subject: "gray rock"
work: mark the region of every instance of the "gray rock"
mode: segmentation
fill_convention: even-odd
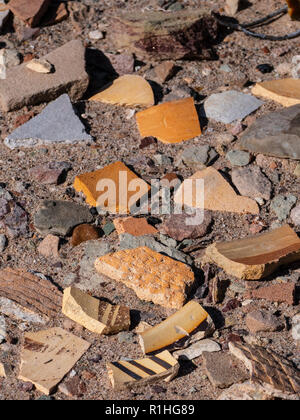
[[[210,119],[227,124],[231,123],[237,120],[241,120],[259,108],[263,103],[263,102],[251,95],[242,93],[237,91],[232,90],[225,92],[211,95],[204,103],[204,108],[207,118]]]
[[[218,155],[214,149],[207,145],[202,145],[200,146],[192,146],[185,148],[181,156],[182,161],[188,166],[194,167],[196,169],[203,169],[211,163]]]
[[[245,132],[242,136],[239,144],[241,148],[254,153],[261,153],[269,156],[273,156],[283,158],[300,159],[300,104],[270,113],[256,120]]]
[[[2,253],[3,252],[5,248],[7,243],[7,239],[5,235],[4,234],[0,234],[0,253]]]
[[[0,221],[0,227],[3,227],[6,231],[7,235],[12,238],[15,238],[19,236],[25,236],[28,232],[28,215],[26,211],[21,207],[15,203],[11,203],[11,211],[3,217]]]
[[[102,283],[108,280],[105,277],[97,273],[95,269],[94,264],[96,259],[111,252],[111,248],[110,245],[100,240],[93,240],[85,243],[84,253],[83,257],[80,262],[80,267],[79,274],[80,278],[79,282],[76,282],[76,287],[84,291],[91,291],[97,289],[101,283]]]
[[[297,202],[297,198],[295,196],[291,195],[286,196],[280,195],[278,195],[272,200],[270,208],[276,215],[279,221],[284,221],[289,217],[291,210],[296,203]]]
[[[45,236],[51,233],[51,234],[65,236],[76,226],[83,223],[88,223],[92,222],[93,218],[88,208],[72,202],[64,201],[55,201],[45,200],[40,208],[34,216],[34,224],[36,229],[41,235]]]
[[[7,71],[7,70],[16,66],[20,64],[21,62],[21,56],[20,54],[17,50],[13,49],[2,49],[0,52],[0,79],[6,79]],[[1,19],[1,11],[0,13],[0,21]]]
[[[192,258],[183,253],[173,248],[170,248],[160,243],[153,238],[148,236],[144,236],[136,237],[132,235],[126,233],[119,236],[120,242],[120,246],[119,246],[121,250],[128,249],[134,249],[139,247],[146,246],[151,249],[155,251],[166,255],[174,259],[188,264],[192,264]]]
[[[292,318],[292,336],[295,341],[300,341],[300,313],[296,315]]]
[[[89,77],[85,69],[86,64],[85,59],[85,49],[80,40],[72,40],[61,47],[41,58],[50,62],[55,67],[55,72],[47,75],[31,71],[26,68],[26,63],[12,69],[8,70],[6,80],[3,80],[0,85],[0,100],[1,108],[5,111],[10,111],[22,108],[24,106],[36,105],[44,102],[48,102],[55,99],[64,93],[68,93],[72,101],[77,101],[81,99],[87,88],[89,83]]]
[[[53,144],[58,143],[71,144],[79,142],[85,142],[92,141],[92,137],[86,133],[84,125],[76,115],[68,95],[64,94],[54,101],[49,104],[39,115],[33,118],[26,123],[19,127],[8,136],[6,138],[4,142],[6,146],[12,149],[20,147],[32,147],[45,144]]]
[[[293,224],[296,226],[300,226],[300,204],[298,205],[291,211],[291,216],[290,214]]]
[[[249,164],[250,162],[250,154],[247,152],[242,151],[238,150],[230,150],[226,155],[226,157],[230,162],[232,166],[245,166]]]
[[[254,199],[261,198],[267,200],[271,198],[272,185],[268,178],[263,174],[258,166],[249,166],[249,167],[233,169],[232,174],[232,181],[238,190],[241,195],[250,197]]]
[[[167,156],[163,154],[157,154],[153,156],[153,158],[154,162],[159,166],[170,166],[172,162],[172,160]]]
[[[221,348],[219,344],[212,340],[208,339],[204,339],[204,340],[198,342],[192,345],[185,349],[177,351],[173,353],[173,356],[180,359],[188,360],[192,360],[200,356],[201,356],[204,351],[209,352],[217,352],[221,350]]]
[[[5,341],[7,335],[6,324],[5,318],[2,316],[0,316],[0,344],[4,341]]]
[[[130,332],[120,332],[117,337],[120,344],[125,343],[132,343],[134,342],[136,337],[134,333]]]
[[[108,236],[114,231],[115,231],[115,227],[114,223],[110,222],[109,222],[105,224],[102,229],[105,235]]]
[[[42,317],[37,314],[32,312],[27,309],[20,306],[9,299],[2,297],[0,297],[0,312],[5,315],[14,319],[19,320],[24,322],[33,323],[46,324],[47,320],[46,318]]]

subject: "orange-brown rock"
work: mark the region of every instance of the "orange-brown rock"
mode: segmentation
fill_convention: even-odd
[[[12,12],[16,16],[29,26],[34,27],[38,26],[39,22],[46,12],[52,0],[10,0],[9,7]]]
[[[293,20],[299,20],[300,18],[300,1],[298,0],[287,0],[288,7],[288,11],[290,16]]]
[[[188,294],[195,281],[193,272],[188,266],[156,252],[146,247],[141,247],[135,249],[125,250],[108,254],[100,258],[95,261],[95,267],[98,272],[105,275],[110,278],[123,283],[128,287],[134,290],[138,297],[143,300],[150,301],[168,308],[180,309],[184,304]]]
[[[79,245],[84,242],[91,240],[95,240],[99,238],[100,236],[99,230],[95,227],[96,226],[85,224],[83,224],[76,227],[73,232],[71,242],[72,246],[75,247]]]
[[[287,224],[280,228],[253,237],[227,242],[216,243],[211,245],[206,249],[205,256],[205,261],[214,263],[221,267],[227,274],[232,275],[245,280],[255,280],[263,278],[274,272],[279,266],[291,263],[300,260],[300,240],[295,232]]]
[[[296,284],[292,283],[282,283],[278,284],[274,284],[266,287],[261,287],[257,289],[248,291],[249,298],[260,299],[265,299],[272,302],[284,302],[292,306],[295,302],[296,292]]]
[[[278,80],[266,81],[258,83],[253,87],[252,92],[255,95],[277,102],[286,107],[292,106],[300,103],[300,79],[287,78],[289,79],[282,79]]]
[[[40,313],[50,317],[54,317],[60,313],[62,301],[62,294],[50,281],[39,277],[23,270],[14,270],[10,268],[7,268],[0,271],[0,296],[2,296],[12,300],[18,303],[22,306],[40,314]]]
[[[86,197],[86,201],[90,206],[103,208],[112,213],[118,213],[125,214],[129,213],[131,207],[145,194],[147,194],[150,188],[148,184],[136,175],[121,162],[119,161],[96,171],[75,176],[74,187],[77,192],[82,192]]]
[[[195,107],[193,98],[187,98],[176,101],[164,103],[139,112],[136,115],[137,122],[140,133],[142,137],[152,136],[165,143],[178,143],[201,135],[201,130],[198,115]]]
[[[153,91],[150,85],[143,77],[135,75],[124,75],[113,81],[109,87],[90,98],[90,101],[94,101],[112,104],[130,106],[135,106],[148,107],[154,105],[154,96]]]
[[[200,171],[196,172],[193,176],[185,180],[177,191],[174,197],[175,203],[180,206],[185,205],[191,208],[203,208],[207,210],[238,213],[241,214],[249,213],[254,214],[259,214],[259,209],[257,203],[253,200],[247,197],[239,196],[230,185],[216,169],[210,167]],[[200,182],[203,180],[204,184]]]
[[[157,234],[157,229],[150,225],[145,218],[141,218],[129,217],[127,218],[119,218],[114,220],[114,224],[118,234],[128,233],[134,236],[153,235]]]

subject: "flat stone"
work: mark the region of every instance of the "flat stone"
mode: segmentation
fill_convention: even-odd
[[[225,124],[229,124],[237,120],[241,120],[259,108],[264,103],[251,95],[232,90],[225,92],[221,93],[212,95],[205,101],[204,106],[206,117]]]
[[[195,281],[194,275],[191,269],[183,263],[173,260],[146,247],[141,247],[136,249],[120,251],[106,255],[97,259],[94,264],[97,272],[115,280],[123,283],[128,287],[134,290],[138,297],[142,300],[150,301],[165,307],[179,309],[184,305],[188,294]]]
[[[55,70],[52,64],[48,61],[44,59],[33,59],[27,63],[26,66],[27,68],[31,70],[39,73],[48,74],[54,72]]]
[[[101,284],[107,281],[105,277],[97,273],[94,266],[94,263],[96,259],[111,252],[111,248],[109,244],[102,241],[96,240],[92,240],[85,243],[84,253],[79,265],[80,267],[79,273],[80,279],[76,283],[76,287],[84,291],[90,291],[97,290]]]
[[[40,331],[36,333],[26,333],[24,337],[24,345],[21,354],[21,360],[20,373],[18,379],[33,383],[39,391],[47,395],[54,391],[57,385],[72,368],[76,363],[90,347],[90,343],[77,337],[70,333],[60,328],[51,328],[51,329]]]
[[[204,351],[203,355],[203,363],[204,369],[210,381],[214,387],[223,389],[228,387],[236,383],[243,382],[249,378],[249,374],[242,364],[237,359],[233,357],[228,353],[220,352],[221,353],[216,352],[210,353]]]
[[[205,339],[193,344],[186,349],[174,352],[173,355],[176,358],[186,360],[192,360],[202,355],[203,352],[210,352],[208,353],[221,351],[221,348],[219,344],[212,340],[208,339]]]
[[[92,240],[96,240],[100,237],[100,233],[99,230],[95,226],[86,224],[83,224],[76,227],[75,228],[72,235],[71,243],[74,248],[84,242]]]
[[[106,56],[110,61],[116,73],[120,75],[121,76],[128,74],[130,74],[134,72],[134,68],[135,60],[133,54],[122,53],[120,54],[115,54],[105,53]]]
[[[85,49],[80,40],[73,40],[41,58],[46,60],[53,64],[56,72],[46,75],[32,71],[26,68],[26,63],[7,71],[7,78],[0,83],[0,100],[1,108],[5,111],[10,111],[19,109],[25,106],[37,105],[43,102],[50,102],[66,92],[74,103],[81,99],[87,88],[89,83],[89,77],[85,69]],[[70,123],[66,126],[70,127]]]
[[[300,205],[297,205],[291,212],[290,216],[292,221],[295,226],[300,226]]]
[[[29,176],[37,182],[44,184],[58,184],[64,180],[64,177],[67,171],[71,169],[70,163],[66,162],[61,162],[54,161],[39,165],[29,169]]]
[[[119,235],[122,234],[127,233],[133,236],[155,235],[157,233],[157,229],[150,225],[145,218],[139,218],[130,217],[126,218],[119,218],[114,220],[114,224]]]
[[[160,231],[166,234],[177,241],[182,241],[185,239],[197,239],[205,236],[212,222],[212,218],[209,212],[205,211],[204,214],[203,220],[199,220],[199,223],[194,224],[190,224],[189,222],[193,216],[186,214],[175,214],[170,216],[160,227]]]
[[[270,209],[275,213],[279,221],[284,221],[289,217],[291,210],[296,203],[297,202],[297,198],[295,196],[291,195],[284,196],[282,195],[277,195],[271,202]]]
[[[239,143],[240,147],[253,153],[261,153],[265,155],[283,158],[300,159],[300,105],[296,105],[294,106],[267,114],[257,119],[245,132],[242,136]]]
[[[250,332],[254,334],[258,332],[265,331],[269,331],[273,332],[282,329],[283,326],[281,322],[273,315],[267,312],[257,310],[247,314],[246,319],[246,324]]]
[[[80,224],[92,222],[93,218],[88,208],[72,202],[64,201],[55,201],[45,200],[40,208],[34,216],[34,224],[37,231],[42,235],[52,234],[64,236],[70,233],[71,229]]]
[[[5,341],[7,335],[6,322],[4,316],[1,316],[0,314],[0,344],[4,341]],[[1,308],[0,310],[1,312]]]
[[[181,156],[182,161],[188,166],[189,166],[196,170],[200,170],[203,169],[211,163],[218,155],[214,149],[207,145],[203,145],[199,146],[190,146],[185,148]]]
[[[230,162],[232,166],[245,166],[249,164],[250,162],[250,154],[247,152],[236,150],[230,150],[226,155],[226,157]]]
[[[54,101],[47,105],[41,113],[24,124],[7,136],[4,142],[6,146],[12,149],[20,147],[33,147],[45,144],[72,144],[80,142],[92,142],[92,137],[86,133],[84,125],[77,116],[73,108],[72,104],[68,95],[64,94]],[[65,123],[67,118],[68,124]]]
[[[0,311],[1,313],[18,321],[22,321],[31,324],[46,324],[48,320],[47,318],[39,315],[32,311],[17,304],[11,300],[4,297],[0,297]]]
[[[240,384],[234,384],[229,388],[223,391],[221,395],[218,398],[218,400],[225,401],[251,401],[282,400],[288,400],[292,399],[290,395],[281,392],[274,389],[268,388],[257,383],[250,383],[250,381]]]
[[[163,84],[173,76],[175,69],[175,63],[172,61],[165,61],[160,64],[156,66],[149,72],[148,77],[149,78],[154,81],[160,84]]]
[[[286,107],[289,107],[300,103],[300,79],[286,78],[284,79],[274,80],[261,82],[256,84],[252,89],[252,94],[277,102]]]
[[[26,0],[10,0],[9,7],[13,14],[17,16],[21,20],[28,25],[32,27],[38,26],[41,19],[46,12],[52,0],[30,0],[30,3]]]
[[[112,213],[128,214],[129,210],[129,203],[134,204],[148,192],[150,188],[146,182],[141,179],[134,173],[123,163],[119,161],[114,163],[96,171],[82,174],[75,177],[74,187],[77,192],[82,192],[86,197],[86,203],[93,207],[97,207],[99,213],[103,209]],[[130,184],[134,184],[135,188],[141,188],[138,194],[135,189],[131,191],[128,190]],[[102,192],[105,187],[106,189],[109,183],[108,193],[104,193]],[[135,203],[132,202],[132,197],[135,197]],[[103,185],[103,188],[99,189],[99,185]],[[110,187],[112,183],[113,188]]]
[[[4,234],[0,234],[0,252],[1,254],[4,250],[7,244],[7,239],[5,235]]]
[[[43,240],[39,245],[37,249],[40,254],[47,258],[58,258],[59,256],[59,251],[58,253],[59,248],[59,244],[60,240],[59,237],[49,234]]]
[[[201,198],[203,198],[203,208],[207,210],[238,213],[241,214],[249,213],[254,214],[259,214],[259,209],[257,203],[253,200],[247,197],[239,196],[221,174],[215,169],[210,167],[196,173],[192,176],[184,181],[176,192],[174,198],[175,203],[179,206],[184,205],[191,208],[202,208]],[[203,180],[204,182],[204,197],[201,186]],[[197,186],[197,180],[199,183]]]
[[[125,75],[114,80],[108,88],[103,90],[95,95],[88,100],[93,101],[100,102],[119,105],[134,106],[148,107],[154,105],[154,94],[152,89],[150,85],[143,77],[135,75]]]
[[[260,288],[255,290],[249,291],[250,298],[260,299],[264,299],[273,302],[284,302],[292,306],[295,302],[296,285],[293,283],[281,283],[264,287],[260,287]]]
[[[272,189],[272,185],[268,178],[263,174],[258,166],[253,165],[245,168],[237,168],[233,169],[232,174],[232,181],[235,186],[238,190],[241,195],[249,197],[254,199],[258,198],[262,198],[266,200],[270,200]]]
[[[178,249],[171,248],[159,242],[150,236],[141,236],[137,237],[126,233],[120,235],[119,240],[120,238],[120,243],[119,247],[121,250],[132,249],[146,246],[154,251],[159,252],[168,256],[174,259],[190,265],[192,264],[192,259],[187,255],[182,252],[177,250]]]
[[[181,100],[163,103],[139,112],[136,114],[136,118],[139,130],[142,137],[152,136],[165,143],[177,143],[188,140],[201,135],[201,131],[199,119],[194,103],[194,99],[190,97]]]

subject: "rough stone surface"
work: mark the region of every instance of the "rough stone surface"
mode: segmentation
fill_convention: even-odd
[[[47,55],[42,58],[52,63],[55,68],[56,72],[46,75],[34,72],[26,68],[26,63],[8,71],[6,79],[1,82],[0,89],[0,103],[3,110],[8,111],[19,109],[25,106],[35,105],[44,102],[48,102],[55,99],[66,92],[74,102],[81,99],[87,88],[89,81],[89,77],[85,69],[85,49],[79,40],[73,40]]]
[[[59,256],[59,251],[58,253],[59,248],[59,244],[60,240],[59,237],[49,234],[43,240],[39,245],[38,248],[38,252],[42,255],[47,258],[58,258]]]
[[[182,241],[185,239],[196,239],[205,236],[212,222],[212,218],[209,212],[205,211],[203,216],[204,216],[202,221],[196,224],[190,225],[188,220],[191,220],[192,216],[185,214],[175,214],[170,216],[160,227],[160,231],[166,234],[177,241]]]
[[[192,360],[202,355],[203,352],[217,352],[221,350],[221,348],[219,344],[212,340],[208,339],[205,339],[193,344],[186,349],[177,351],[173,353],[173,357],[185,360]]]
[[[289,304],[289,305],[293,305],[295,301],[295,295],[296,285],[293,283],[282,283],[263,287],[258,288],[260,289],[250,291],[251,298],[265,299],[272,302],[285,302]]]
[[[204,352],[203,355],[203,362],[204,368],[210,381],[214,387],[222,388],[226,388],[236,383],[242,382],[249,379],[249,375],[244,367],[237,359],[233,357],[228,353],[220,352],[221,353],[216,352],[212,353]]]
[[[131,217],[127,218],[118,218],[114,220],[114,224],[119,235],[122,234],[127,233],[134,236],[154,235],[157,233],[157,229],[150,225],[145,218],[138,218]]]
[[[176,260],[189,264],[192,262],[191,258],[187,255],[173,248],[170,248],[162,244],[151,237],[147,236],[136,237],[132,235],[126,233],[120,235],[120,245],[119,247],[121,250],[132,249],[145,246],[153,250],[154,251],[162,253]]]
[[[291,212],[290,216],[292,221],[295,226],[300,226],[300,205],[297,205]]]
[[[240,147],[254,153],[261,153],[270,156],[295,159],[300,159],[300,144],[299,135],[300,121],[299,117],[300,113],[300,105],[296,105],[291,107],[270,113],[259,118],[248,128],[242,136],[239,143]]]
[[[92,222],[93,217],[87,208],[76,203],[65,201],[55,201],[45,200],[40,208],[34,216],[34,224],[37,231],[42,235],[52,234],[65,236],[70,232],[72,228],[80,224]]]
[[[227,124],[231,123],[237,120],[241,120],[259,108],[263,103],[263,102],[251,95],[231,90],[226,92],[221,93],[212,95],[205,101],[204,106],[205,113],[207,118],[210,119]]]
[[[133,54],[121,53],[123,54],[115,54],[105,53],[106,57],[109,59],[112,66],[116,73],[120,76],[122,76],[126,74],[130,74],[134,72],[134,68],[135,60]]]
[[[164,83],[173,76],[175,68],[175,63],[172,61],[165,61],[160,64],[154,67],[154,69],[150,70],[151,71],[147,73],[147,78],[156,82],[160,84]]]
[[[250,154],[246,152],[237,150],[230,150],[226,155],[226,157],[230,162],[232,166],[245,166],[249,164],[250,162]]]
[[[235,384],[226,390],[224,390],[217,400],[228,401],[254,401],[277,400],[287,400],[294,399],[289,395],[276,390],[267,388],[263,386],[256,383],[251,383],[248,381],[241,384]]]
[[[281,329],[282,329],[283,325],[282,324],[278,319],[278,318],[271,314],[267,312],[264,312],[257,310],[247,314],[246,319],[246,324],[251,333],[256,333],[262,331],[277,331]]]
[[[291,210],[296,203],[298,198],[294,197],[296,196],[290,195],[285,196],[279,195],[273,199],[271,203],[270,208],[276,215],[279,221],[284,221],[289,217]]]
[[[180,309],[184,304],[195,279],[192,271],[189,267],[182,263],[165,256],[146,247],[141,247],[136,249],[120,251],[103,256],[95,261],[95,267],[98,272],[117,281],[123,282],[126,286],[133,289],[141,300],[151,301],[168,308]]]
[[[67,171],[71,169],[70,163],[66,162],[61,162],[54,161],[39,165],[29,169],[29,176],[37,182],[44,184],[58,184],[64,181],[64,178]]]
[[[25,322],[30,324],[33,323],[42,324],[46,324],[47,320],[46,318],[39,315],[17,304],[11,300],[4,297],[0,297],[0,312],[9,317],[16,320]]]
[[[15,149],[17,147],[32,147],[43,144],[54,144],[58,143],[71,144],[79,142],[88,142],[92,141],[92,137],[86,133],[84,125],[76,115],[68,95],[64,94],[54,101],[49,104],[40,114],[16,129],[10,135],[5,138],[5,145],[11,149]],[[67,119],[68,124],[65,123]]]
[[[28,231],[28,215],[26,211],[19,205],[14,201],[10,193],[0,187],[0,226],[5,230],[7,235],[11,238],[16,238],[22,235],[27,237]]]
[[[100,237],[100,233],[98,229],[95,226],[86,224],[83,224],[76,227],[75,228],[72,235],[71,243],[74,248],[84,242],[92,240],[96,240]]]
[[[203,169],[211,163],[218,155],[214,149],[207,145],[203,145],[199,146],[190,146],[185,148],[181,156],[182,161],[188,166],[189,166],[196,170],[200,170]]]
[[[254,199],[258,198],[262,198],[266,200],[270,200],[272,189],[272,185],[269,179],[263,174],[258,166],[253,166],[245,168],[237,168],[233,169],[232,174],[232,179],[233,183],[238,190],[241,195],[250,197]]]
[[[46,12],[52,0],[30,0],[30,3],[26,0],[10,0],[9,5],[10,10],[20,19],[29,26],[33,27],[38,26],[41,19]]]

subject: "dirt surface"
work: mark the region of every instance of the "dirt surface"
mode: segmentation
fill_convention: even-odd
[[[0,142],[0,180],[29,214],[31,219],[31,228],[29,236],[9,240],[7,248],[0,256],[0,267],[24,268],[42,273],[50,277],[63,289],[65,276],[70,273],[78,273],[84,245],[72,249],[66,237],[61,247],[59,260],[54,261],[40,256],[36,248],[42,239],[35,230],[32,223],[32,217],[43,199],[61,199],[82,203],[82,198],[76,195],[69,197],[75,175],[121,160],[147,181],[158,178],[169,172],[176,172],[182,179],[193,174],[192,168],[173,165],[169,167],[155,166],[151,160],[152,155],[160,152],[176,160],[178,155],[186,146],[208,144],[215,147],[221,155],[213,165],[217,169],[221,169],[230,176],[232,168],[225,158],[226,148],[220,149],[218,139],[225,133],[230,133],[233,125],[226,126],[209,121],[203,128],[203,135],[197,139],[173,145],[166,145],[160,142],[142,150],[138,147],[141,141],[134,117],[128,119],[128,109],[84,100],[75,105],[95,143],[88,145],[64,145],[11,151]],[[196,95],[196,103],[200,105],[206,96],[234,87],[248,94],[252,83],[279,77],[274,71],[264,75],[255,69],[258,64],[271,64],[274,68],[283,62],[290,63],[293,56],[300,53],[300,38],[282,42],[273,42],[250,38],[239,32],[226,35],[216,48],[219,59],[214,61],[180,61],[176,63],[180,68],[176,75],[162,86],[165,93],[192,88]],[[117,336],[101,337],[76,327],[73,333],[87,340],[92,344],[90,349],[73,368],[86,384],[86,391],[78,399],[103,399],[107,400],[130,399],[192,399],[216,399],[222,392],[212,386],[204,372],[201,357],[191,362],[181,362],[179,375],[169,384],[160,383],[164,391],[158,394],[153,386],[147,386],[135,392],[114,392],[109,381],[105,364],[123,357],[142,357],[141,349],[136,338],[129,344],[120,344]],[[82,0],[80,4],[90,6],[85,8],[86,18],[79,19],[77,25],[73,24],[70,18],[56,25],[42,28],[36,39],[20,42],[17,35],[21,23],[15,19],[14,24],[16,31],[1,36],[0,41],[14,47],[24,56],[31,54],[40,57],[75,38],[82,40],[86,46],[96,48],[104,52],[117,52],[107,39],[92,42],[87,35],[100,26],[109,34],[109,16],[125,10],[159,9],[158,1],[134,0],[122,1],[112,0],[94,1]],[[245,313],[254,309],[267,309],[280,315],[287,322],[284,331],[273,333],[261,333],[255,336],[258,343],[281,354],[300,367],[300,353],[291,335],[290,320],[299,310],[299,306],[292,307],[285,304],[273,304],[256,300],[250,305],[224,313],[222,309],[230,299],[236,298],[242,303],[244,294],[235,292],[228,288],[224,302],[213,306],[208,297],[198,301],[210,311],[217,324],[218,329],[213,338],[226,350],[229,336],[233,333],[243,337],[250,336],[245,324]],[[37,399],[42,395],[36,391],[25,391],[22,383],[16,379],[19,368],[19,359],[23,334],[17,323],[6,317],[9,340],[0,346],[1,359],[9,361],[14,367],[13,378],[0,379],[0,400],[11,399]],[[112,302],[128,305],[134,312],[132,330],[141,319],[155,325],[172,313],[158,306],[139,301],[134,293],[121,284],[109,280],[92,293],[96,296],[108,298]],[[190,256],[197,257],[198,265],[203,249],[213,241],[241,238],[251,234],[250,226],[255,217],[215,213],[211,230],[198,244]],[[290,193],[300,199],[299,180],[293,174],[297,162],[286,159],[266,158],[265,173],[272,182],[273,188],[272,197],[281,193]],[[64,183],[58,186],[44,186],[30,179],[28,170],[37,164],[52,161],[69,161],[72,166]],[[251,21],[283,6],[285,2],[272,0],[265,2],[253,0],[251,5],[236,15],[240,22]],[[0,115],[1,139],[13,130],[17,117],[32,111],[37,115],[47,104]],[[299,29],[299,22],[292,22],[287,15],[267,26],[259,28],[260,32],[275,34],[287,33]],[[277,271],[266,283],[277,282],[281,279],[299,283],[300,264]],[[182,3],[185,9],[198,7],[202,4],[218,11],[224,6],[224,1],[188,0]],[[269,209],[269,201],[262,206],[259,218],[267,230],[276,219]],[[254,114],[254,118],[281,107],[271,101],[267,102]],[[227,276],[215,267],[211,267],[210,279],[215,274],[236,284],[236,279]],[[137,63],[137,74],[144,75],[153,62]],[[118,237],[115,231],[109,236],[102,239],[117,247]],[[60,316],[50,322],[48,326],[64,326],[65,318]],[[113,218],[98,216],[97,223],[101,227]],[[229,74],[220,69],[221,64],[228,64],[232,70]],[[55,392],[53,399],[68,399],[62,392]],[[85,380],[83,371],[88,371],[96,375],[91,379]],[[277,168],[271,170],[267,164],[271,161],[277,162]],[[27,331],[36,331],[41,327],[29,325]],[[17,192],[19,181],[24,184],[23,192]],[[252,116],[244,121],[245,126],[253,120]],[[101,355],[101,360],[95,362],[96,355]],[[234,148],[236,139],[228,150]],[[203,282],[201,275],[197,281]]]

